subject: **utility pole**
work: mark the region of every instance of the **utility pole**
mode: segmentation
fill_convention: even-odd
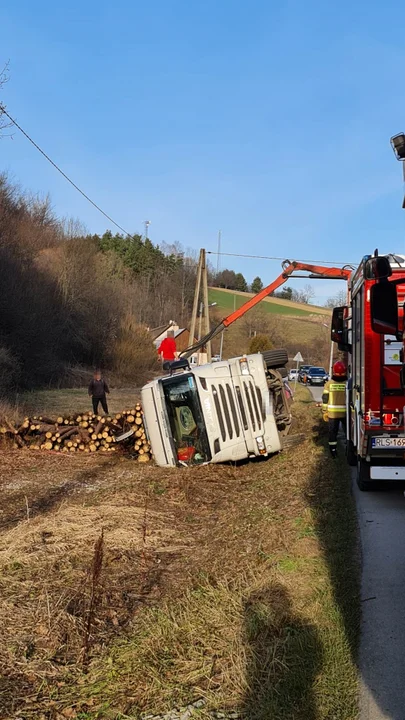
[[[199,321],[198,340],[202,339],[201,338],[202,328],[202,316],[204,304],[201,300],[199,307]]]
[[[197,274],[192,313],[190,329],[190,346],[194,344],[197,318],[198,313],[198,340],[201,340],[202,330],[202,317],[204,311],[204,336],[210,332],[208,293],[208,276],[206,258],[206,250],[201,248],[197,270]],[[211,343],[209,340],[206,345],[207,357],[208,362],[211,362],[212,357],[211,352]],[[202,284],[202,301],[200,298],[201,282]]]
[[[150,220],[146,220],[145,222],[144,220],[145,232],[145,239],[148,239],[148,229],[151,222]]]
[[[210,331],[209,308],[208,297],[208,272],[206,260],[206,254],[205,250],[201,250],[202,256],[202,268],[203,290],[204,316],[205,314],[205,334],[208,334]],[[207,361],[211,362],[212,357],[211,350],[211,341],[206,342],[207,357]]]
[[[200,292],[201,280],[202,260],[202,256],[203,250],[200,250],[199,262],[198,262],[196,282],[194,297],[190,330],[190,345],[193,345],[194,343],[196,324],[197,315]]]

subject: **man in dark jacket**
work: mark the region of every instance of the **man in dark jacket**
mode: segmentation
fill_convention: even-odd
[[[110,392],[107,384],[103,378],[100,370],[96,370],[94,374],[93,380],[90,382],[88,390],[89,396],[93,397],[92,398],[93,407],[93,411],[97,416],[98,412],[98,407],[100,402],[105,413],[108,414],[108,408],[106,396]]]

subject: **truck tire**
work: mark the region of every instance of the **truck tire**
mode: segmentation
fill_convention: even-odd
[[[267,369],[277,369],[283,367],[287,364],[288,360],[288,354],[286,350],[282,349],[274,350],[263,351],[262,353]]]
[[[358,487],[360,491],[368,491],[374,489],[374,483],[370,479],[370,464],[365,461],[360,457],[358,455],[357,460],[357,468],[356,479]]]

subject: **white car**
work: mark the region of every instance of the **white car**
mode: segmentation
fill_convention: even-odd
[[[292,369],[290,369],[288,376],[288,380],[291,381],[298,379],[298,373],[299,373],[298,369],[294,368]]]

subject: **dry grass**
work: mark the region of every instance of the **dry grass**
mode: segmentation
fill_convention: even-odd
[[[209,708],[242,708],[250,719],[350,720],[356,717],[356,673],[354,661],[357,634],[357,567],[354,555],[355,523],[347,476],[325,458],[322,438],[310,437],[317,411],[309,401],[307,391],[300,388],[295,410],[297,431],[309,433],[308,442],[268,461],[243,465],[176,470],[140,467],[126,460],[93,458],[51,458],[36,456],[35,461],[26,453],[6,453],[1,490],[7,506],[0,539],[0,644],[5,650],[0,661],[1,717],[46,718],[70,717],[93,718],[138,717],[141,711],[161,711],[204,696]],[[104,531],[104,557],[90,641],[88,668],[82,667],[83,645],[91,595],[91,572],[95,541]]]
[[[90,409],[91,404],[86,387],[80,388],[57,390],[53,389],[28,392],[20,395],[18,399],[18,403],[17,407],[20,415],[29,415],[45,413],[52,416],[60,414],[64,415],[81,413]],[[131,408],[140,398],[140,388],[123,388],[115,387],[111,383],[110,388],[110,394],[107,399],[110,413],[116,413],[122,411],[123,408]]]

